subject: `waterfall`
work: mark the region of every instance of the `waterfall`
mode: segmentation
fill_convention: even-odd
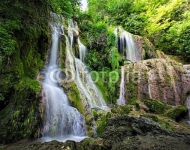
[[[135,62],[141,60],[141,54],[139,54],[137,45],[136,44],[133,39],[132,34],[126,31],[121,28],[116,28],[114,31],[114,33],[118,39],[117,45],[119,53],[124,56],[126,56],[126,59],[132,61],[130,62]]]
[[[190,125],[190,95],[189,95],[186,101],[187,101],[187,105],[188,113],[188,121],[187,121]]]
[[[75,25],[72,20],[69,21],[68,30],[68,38],[65,34],[66,40],[66,48],[67,62],[72,75],[77,86],[79,90],[81,98],[83,99],[85,98],[88,102],[89,108],[94,108],[107,109],[106,103],[105,102],[100,91],[98,89],[92,80],[89,72],[86,65],[84,63],[84,59],[86,52],[86,47],[81,43],[79,37],[78,39],[79,51],[80,59],[79,59],[74,56],[73,49],[73,36],[75,33],[76,31],[78,34],[76,22]],[[70,42],[69,40],[70,38]]]
[[[53,140],[65,141],[69,139],[70,140],[79,141],[85,138],[86,136],[86,131],[87,133],[86,127],[85,118],[80,114],[76,108],[70,106],[69,103],[67,96],[59,85],[58,79],[56,77],[53,73],[55,73],[55,70],[59,70],[60,69],[57,62],[58,58],[58,54],[61,34],[63,34],[63,30],[62,32],[63,26],[55,23],[51,25],[52,29],[52,45],[50,51],[49,61],[45,69],[45,78],[43,82],[42,81],[43,90],[45,91],[46,107],[46,116],[45,125],[43,129],[43,135],[42,140],[48,141]]]
[[[189,117],[188,119],[189,119],[187,122],[190,124],[190,96],[190,95],[189,95],[186,101],[187,101],[188,117]],[[187,76],[190,76],[190,65],[183,65],[184,69],[186,70]]]
[[[137,48],[135,44],[131,34],[129,32],[123,31],[120,36],[120,52],[121,50],[124,54],[125,51],[127,59],[133,62],[137,61],[138,60],[137,55]]]
[[[87,49],[86,48],[81,42],[79,38],[78,38],[79,52],[80,59],[83,63],[84,61],[84,60],[86,53]]]
[[[124,98],[125,92],[125,88],[124,84],[125,86],[124,80],[125,74],[124,76],[125,72],[124,74],[125,69],[124,66],[122,66],[121,71],[121,76],[120,89],[120,96],[118,100],[117,99],[117,104],[120,105],[125,105],[125,96]]]
[[[148,89],[149,99],[152,99],[151,86],[151,82],[150,81],[152,77],[151,72],[149,70],[147,76],[148,74]]]

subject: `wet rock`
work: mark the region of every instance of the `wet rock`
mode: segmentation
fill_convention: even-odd
[[[134,100],[142,100],[140,101],[147,99],[156,99],[163,102],[163,103],[171,105],[185,105],[184,100],[186,100],[188,95],[188,93],[190,90],[190,76],[187,75],[187,72],[182,65],[166,57],[162,58],[145,60],[133,63],[130,64],[125,66],[125,87],[126,91],[125,95],[125,99],[130,105],[130,103],[134,103]]]
[[[189,150],[190,144],[190,134],[181,132],[172,132],[162,128],[161,126],[154,122],[144,117],[139,118],[126,116],[122,116],[113,118],[108,121],[106,128],[100,138],[88,138],[80,142],[68,141],[64,143],[56,141],[46,142],[25,142],[18,144],[14,144],[10,146],[4,147],[2,149],[15,150],[63,150],[120,150],[150,150],[154,149],[159,150]]]

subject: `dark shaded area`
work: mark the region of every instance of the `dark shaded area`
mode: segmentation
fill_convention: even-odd
[[[179,132],[172,132],[162,128],[161,126],[143,117],[138,118],[126,116],[123,116],[110,119],[105,130],[100,138],[92,139],[86,139],[79,143],[74,142],[72,141],[68,141],[64,143],[56,141],[46,142],[33,142],[25,143],[22,145],[18,143],[14,145],[10,146],[4,149],[14,150],[19,150],[23,149],[28,150],[32,150],[36,149],[41,150],[67,149],[78,150],[122,150],[150,150],[154,149],[159,150],[168,150],[166,149],[175,150],[188,150],[190,145],[190,134]]]

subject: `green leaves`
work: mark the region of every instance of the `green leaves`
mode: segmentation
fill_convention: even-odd
[[[29,94],[33,94],[37,95],[39,94],[41,90],[41,86],[39,82],[35,80],[33,80],[29,78],[24,78],[16,85],[15,86],[15,90],[18,91],[18,94],[25,93]]]
[[[79,11],[80,10],[76,8],[79,8],[77,7],[79,4],[77,0],[48,0],[47,2],[52,11],[58,14],[60,14],[64,16],[69,18],[73,16],[75,11]]]
[[[0,92],[0,101],[4,101],[5,98],[4,97]]]
[[[7,31],[3,26],[1,21],[0,24],[0,53],[1,51],[4,56],[5,58],[5,56],[9,56],[14,52],[15,48],[16,41],[14,40],[9,32],[10,31]]]
[[[108,60],[111,65],[113,70],[118,69],[119,65],[119,58],[120,56],[116,47],[113,47],[110,52],[109,60]]]

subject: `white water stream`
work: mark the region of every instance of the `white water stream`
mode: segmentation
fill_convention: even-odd
[[[46,114],[45,125],[43,129],[43,135],[42,140],[47,141],[54,140],[65,141],[69,139],[76,140],[74,141],[79,141],[85,138],[86,138],[86,125],[84,117],[80,114],[76,108],[70,106],[69,103],[68,99],[62,88],[60,87],[58,82],[54,82],[56,81],[52,78],[56,78],[51,74],[53,73],[55,69],[60,69],[57,62],[58,60],[58,53],[59,49],[60,37],[63,32],[62,29],[64,28],[59,24],[55,24],[55,23],[51,25],[52,29],[52,45],[50,51],[49,61],[46,67],[45,72],[45,78],[42,84],[45,92],[46,106]]]

